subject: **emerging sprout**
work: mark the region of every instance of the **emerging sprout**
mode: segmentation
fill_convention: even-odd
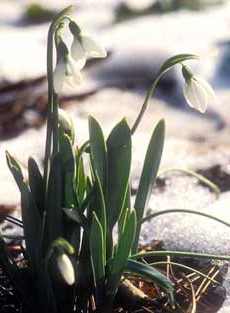
[[[71,261],[67,254],[63,253],[64,254],[60,254],[57,258],[57,265],[61,275],[66,284],[71,285],[73,285],[75,282],[75,274],[73,266]]]
[[[188,67],[184,65],[182,65],[182,73],[185,80],[185,85],[183,90],[185,98],[189,105],[191,107],[197,110],[202,113],[206,111],[208,103],[215,100],[215,95],[214,91],[210,85],[202,78],[198,76],[194,75]]]

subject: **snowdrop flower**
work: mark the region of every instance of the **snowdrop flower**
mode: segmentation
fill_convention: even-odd
[[[57,265],[61,275],[65,282],[69,285],[73,285],[75,281],[75,274],[73,266],[71,261],[67,254],[63,253],[57,257]]]
[[[142,10],[147,9],[151,6],[157,1],[155,0],[126,0],[125,3],[126,4],[127,4],[130,9],[137,10]]]
[[[215,101],[215,94],[213,89],[212,88],[205,80],[198,76],[194,75],[188,67],[184,65],[182,65],[182,73],[184,77],[185,81],[185,85],[183,90],[185,98],[189,105],[191,107],[197,110],[202,113],[206,111],[208,103],[211,101]]]
[[[79,66],[71,57],[69,54],[68,48],[62,40],[61,39],[57,47],[57,62],[55,70],[54,69],[53,81],[55,92],[59,94],[63,91],[64,84],[66,83],[70,85],[70,86],[74,86],[74,84],[78,84],[80,83],[82,79]]]
[[[75,22],[71,21],[69,25],[70,30],[74,37],[73,42],[71,48],[71,54],[72,58],[76,61],[81,70],[84,66],[86,62],[87,58],[103,58],[107,56],[106,50],[102,47],[93,39],[90,36],[83,34],[78,26]]]

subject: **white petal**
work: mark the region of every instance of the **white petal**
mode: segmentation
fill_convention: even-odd
[[[69,70],[71,74],[71,80],[76,84],[80,84],[82,81],[82,77],[79,66],[78,67],[78,62],[76,62],[70,58],[69,57],[68,64]]]
[[[62,92],[65,78],[66,70],[66,65],[63,63],[58,63],[56,66],[56,67],[53,74],[53,80],[54,88],[56,93],[60,93]]]
[[[191,83],[186,83],[184,89],[184,94],[185,98],[189,105],[191,107],[203,113],[205,112],[207,108],[207,104],[208,98],[206,93],[203,87],[199,85],[196,81],[192,79],[190,82]]]
[[[148,8],[153,4],[153,0],[126,0],[126,2],[125,2],[128,6],[130,8],[134,10],[143,10]]]
[[[68,285],[73,285],[75,281],[75,274],[73,266],[69,258],[66,254],[61,254],[63,255],[59,255],[57,259],[57,264],[61,274],[63,278]]]
[[[71,48],[71,54],[72,58],[76,61],[79,68],[80,69],[81,69],[85,66],[86,62],[86,53],[84,49],[79,40],[75,38],[73,41]]]
[[[102,58],[106,57],[107,54],[105,49],[99,45],[98,46],[97,42],[88,36],[82,35],[81,40],[82,38],[82,45],[88,57],[97,58]]]
[[[206,90],[205,91],[207,95],[208,99],[208,103],[210,101],[212,101],[216,102],[216,98],[215,93],[213,89],[209,83],[199,76],[196,76],[194,77],[202,88]]]

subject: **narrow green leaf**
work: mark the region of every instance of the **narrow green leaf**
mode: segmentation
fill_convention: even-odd
[[[154,282],[166,292],[168,293],[171,303],[171,304],[175,304],[174,297],[174,287],[171,281],[164,275],[160,272],[149,265],[136,261],[129,259],[127,263],[126,269],[125,271],[130,273],[134,273],[139,275]]]
[[[110,230],[118,220],[124,206],[127,191],[130,172],[131,162],[131,132],[129,126],[124,118],[120,123],[117,124],[110,134],[107,141],[108,161],[108,193],[106,205],[107,207],[107,218]]]
[[[180,54],[172,57],[165,61],[161,67],[159,72],[160,74],[160,75],[164,73],[170,69],[170,68],[179,63],[190,60],[195,60],[200,58],[196,55],[190,54]]]
[[[107,163],[106,150],[106,146],[103,133],[101,128],[99,124],[94,118],[90,116],[89,119],[89,126],[90,148],[90,153],[93,170],[97,173],[101,185],[103,190],[105,190],[106,182]]]
[[[62,164],[64,179],[64,196],[63,203],[64,207],[73,207],[76,205],[74,191],[74,184],[76,177],[75,153],[72,146],[71,140],[68,135],[67,135],[60,130],[60,134],[59,138],[60,144],[60,157],[61,155],[63,166]]]
[[[63,227],[62,222],[63,213],[62,208],[63,194],[63,190],[62,159],[60,153],[57,153],[54,157],[51,163],[51,167],[50,172],[48,186],[47,202],[46,206],[47,216],[46,223],[45,234],[47,234],[44,239],[47,245],[47,249],[51,243],[56,239],[62,236]]]
[[[121,236],[124,230],[124,227],[126,223],[127,214],[128,210],[126,209],[131,207],[131,189],[129,184],[126,196],[126,198],[123,209],[118,222],[118,232],[119,236]]]
[[[105,200],[100,180],[97,174],[95,172],[95,201],[93,205],[94,206],[94,210],[98,218],[103,230],[103,234],[104,238],[106,237],[107,229],[107,220],[106,213]],[[103,248],[106,249],[106,247]]]
[[[220,223],[228,227],[230,227],[230,223],[227,222],[219,218],[209,214],[198,211],[185,209],[170,209],[168,210],[158,211],[151,214],[143,218],[141,222],[142,224],[145,222],[157,217],[165,214],[180,213],[185,213],[197,215],[205,217],[211,219]]]
[[[154,256],[156,257],[163,256],[167,257],[166,256],[190,257],[195,258],[209,259],[218,260],[223,260],[230,261],[230,256],[228,255],[224,255],[218,254],[220,255],[201,253],[192,252],[180,251],[148,251],[146,252],[141,252],[131,256],[132,259],[141,259],[141,258]]]
[[[137,250],[141,226],[141,221],[143,217],[144,211],[147,208],[152,189],[155,182],[160,163],[163,150],[165,131],[165,124],[163,119],[157,125],[152,135],[146,154],[143,168],[137,193],[134,206],[136,210],[137,216],[137,230],[134,244],[133,251]]]
[[[22,182],[25,183],[21,168],[18,162],[12,157],[8,151],[6,151],[6,156],[7,164],[18,186],[21,191],[21,188]]]
[[[75,189],[77,200],[78,198],[79,206],[81,206],[85,196],[87,185],[87,180],[85,174],[84,165],[83,161],[82,156],[77,154],[76,159],[77,168],[76,181],[76,185]]]
[[[122,274],[127,264],[128,258],[130,254],[135,234],[136,226],[136,215],[135,210],[126,209],[126,220],[124,225],[124,229],[123,233],[119,237],[115,255],[113,259],[110,262],[109,268],[108,283],[107,288],[108,286],[108,294],[114,296],[118,287]]]
[[[219,187],[214,183],[210,180],[204,176],[200,174],[196,173],[196,172],[186,168],[167,168],[169,169],[165,169],[158,174],[158,176],[164,175],[169,173],[172,172],[180,172],[185,174],[191,176],[195,177],[198,181],[206,186],[212,191],[215,193],[217,199],[218,198],[219,198],[221,191]]]
[[[103,231],[102,227],[95,212],[93,212],[93,216],[90,234],[90,249],[92,258],[94,274],[95,283],[97,284],[100,280],[104,278],[105,274],[105,261],[104,263],[105,257],[104,244]]]
[[[40,264],[41,232],[41,218],[40,213],[32,196],[31,192],[28,187],[24,180],[20,167],[16,160],[7,152],[6,155],[7,159],[7,163],[11,172],[14,177],[19,189],[21,193],[21,203],[22,217],[24,229],[25,239],[27,252],[29,260],[32,268],[35,272],[39,268]]]
[[[41,216],[43,215],[44,209],[44,202],[45,190],[44,185],[43,178],[40,171],[38,166],[36,162],[33,158],[30,157],[28,161],[28,165],[29,183],[30,189],[32,193],[33,197],[38,209],[39,209]]]
[[[124,230],[120,238],[119,239],[117,247],[117,252],[115,256],[114,255],[113,267],[113,271],[116,272],[122,272],[127,262],[128,257],[130,254],[131,249],[133,242],[136,229],[136,213],[134,209],[133,210],[127,209],[126,219],[126,223],[124,225]]]

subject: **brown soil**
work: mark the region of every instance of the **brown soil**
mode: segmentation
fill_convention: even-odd
[[[145,298],[135,297],[135,303],[131,297],[127,297],[125,293],[121,292],[118,295],[115,308],[113,313],[145,313],[149,312],[158,313],[185,313],[191,307],[193,291],[196,295],[196,313],[214,313],[218,311],[222,305],[225,298],[226,292],[221,285],[226,270],[226,266],[222,266],[214,265],[210,262],[204,262],[197,259],[172,259],[167,258],[168,263],[157,268],[167,275],[175,285],[176,289],[176,301],[178,304],[175,310],[169,305],[167,296],[153,284],[135,277],[127,277],[131,283],[147,296]],[[0,267],[0,313],[24,313],[19,296],[12,287],[12,285]],[[170,263],[171,261],[185,264],[205,273],[205,274],[221,283],[219,284],[211,283],[206,279],[193,272],[179,270]],[[143,247],[146,250],[159,249],[162,245],[160,241],[153,242],[151,246]],[[12,246],[10,250],[15,256],[15,250]],[[145,260],[151,264],[153,259],[149,258]],[[154,258],[154,263],[163,259],[158,259]]]
[[[214,183],[220,188],[221,192],[224,192],[230,190],[230,173],[227,172],[221,165],[217,164],[213,166],[206,169],[201,169],[197,171],[200,174],[204,176]]]

